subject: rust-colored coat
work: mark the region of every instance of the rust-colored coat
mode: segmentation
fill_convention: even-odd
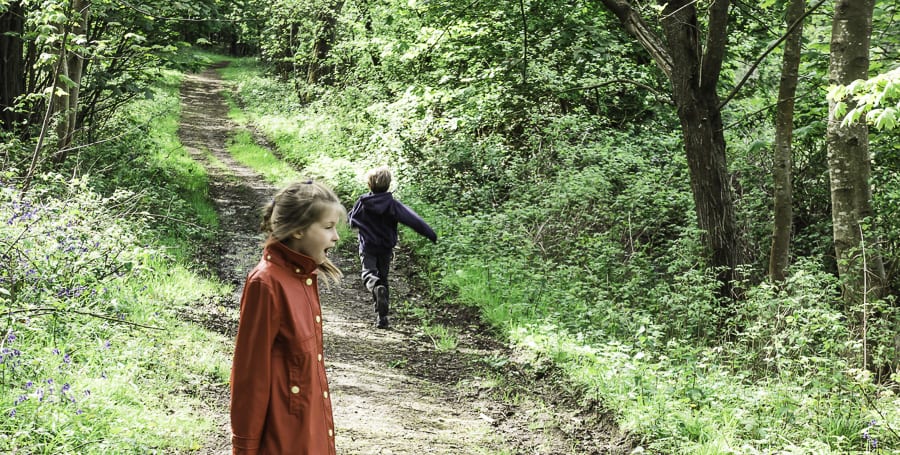
[[[323,358],[322,319],[317,287],[316,264],[311,258],[293,251],[280,243],[265,248],[261,261],[248,275],[241,301],[240,319],[231,376],[231,415],[233,455],[335,455],[333,415]]]

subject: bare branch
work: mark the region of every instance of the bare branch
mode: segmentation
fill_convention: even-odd
[[[821,6],[827,0],[820,0],[814,5],[789,27],[787,31],[777,40],[769,46],[757,60],[753,63],[739,83],[735,86],[729,94],[719,105],[720,110],[724,108],[743,86],[762,61],[780,44],[787,39],[793,30],[801,24],[805,18]]]

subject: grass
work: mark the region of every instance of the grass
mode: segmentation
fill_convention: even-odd
[[[132,153],[131,158],[100,173],[71,178],[50,174],[40,175],[31,193],[19,194],[14,187],[3,187],[0,218],[11,221],[0,226],[0,235],[13,243],[6,245],[9,260],[0,271],[0,326],[2,333],[0,380],[0,452],[40,454],[130,454],[187,452],[199,449],[210,435],[219,429],[218,416],[209,413],[202,394],[210,388],[225,391],[230,368],[231,340],[181,319],[183,313],[198,302],[231,294],[231,287],[208,277],[193,261],[196,245],[216,231],[217,217],[206,195],[206,174],[176,142],[178,74],[169,73],[152,99],[130,105],[128,122],[148,125],[147,134],[128,136],[102,150],[85,151],[81,158],[97,152],[97,163],[121,153]]]
[[[227,147],[230,154],[241,163],[263,174],[264,179],[277,187],[281,187],[288,183],[302,178],[299,172],[279,159],[269,150],[256,144],[250,132],[246,130],[237,130],[231,139]]]
[[[453,351],[458,347],[459,341],[457,336],[453,329],[449,328],[443,324],[430,322],[424,319],[421,323],[423,333],[430,338],[437,351],[442,352]]]

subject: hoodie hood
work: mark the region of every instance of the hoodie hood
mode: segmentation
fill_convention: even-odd
[[[381,215],[386,213],[391,207],[394,200],[391,192],[383,192],[381,193],[370,193],[362,196],[360,199],[361,204],[366,208],[364,210]]]

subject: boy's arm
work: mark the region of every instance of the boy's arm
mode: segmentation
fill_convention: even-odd
[[[355,202],[354,206],[351,210],[348,215],[348,224],[352,227],[359,227],[359,225],[355,218],[359,212],[362,208],[362,202],[361,198]]]
[[[394,200],[393,208],[395,218],[401,223],[409,227],[419,234],[429,239],[432,243],[436,243],[437,239],[437,235],[431,227],[414,211],[397,200]]]

